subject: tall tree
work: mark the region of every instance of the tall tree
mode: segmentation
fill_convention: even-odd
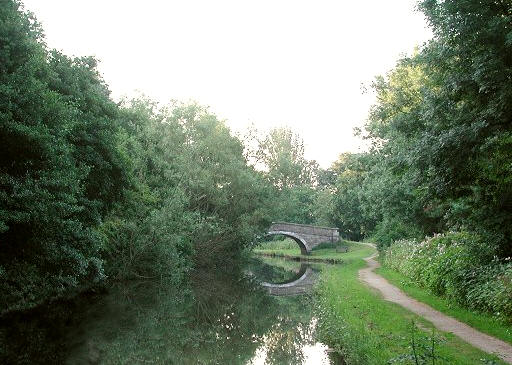
[[[271,130],[265,138],[261,141],[257,155],[258,162],[263,165],[268,179],[278,189],[312,185],[315,183],[317,166],[316,162],[307,160],[304,155],[304,143],[301,137],[288,128],[276,128]]]
[[[287,128],[274,128],[260,142],[256,154],[256,165],[262,168],[264,176],[273,188],[274,202],[272,209],[272,216],[274,221],[281,220],[299,223],[313,223],[315,219],[313,206],[316,198],[315,186],[317,182],[317,176],[318,166],[316,162],[307,160],[304,155],[304,143],[301,137]]]
[[[112,201],[118,197],[125,182],[120,174],[122,167],[115,149],[115,116],[112,112],[116,105],[90,112],[84,110],[101,105],[111,105],[104,85],[91,63],[86,65],[47,52],[41,29],[32,15],[22,11],[21,5],[15,1],[3,1],[0,10],[0,142],[0,238],[2,245],[0,255],[0,311],[31,307],[43,301],[82,289],[104,277],[100,250],[104,241],[96,228]],[[74,75],[66,82],[70,90],[58,86],[60,77]],[[101,123],[90,123],[92,113]],[[81,108],[80,104],[88,101],[91,105]],[[96,174],[98,166],[102,166],[101,175]]]

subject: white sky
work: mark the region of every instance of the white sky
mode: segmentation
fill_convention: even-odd
[[[34,13],[44,27],[48,45],[70,55],[94,55],[101,60],[99,67],[115,98],[125,95],[134,95],[136,90],[164,103],[171,99],[194,100],[209,107],[235,131],[241,131],[251,123],[264,130],[276,126],[288,126],[302,135],[306,144],[306,157],[317,160],[323,167],[328,167],[341,152],[356,151],[363,142],[353,136],[353,127],[363,125],[374,96],[361,93],[361,83],[368,85],[374,77],[391,69],[401,54],[408,53],[431,37],[422,14],[414,11],[415,0],[358,0],[352,1],[302,0],[184,0],[178,1],[80,0],[24,0],[25,6]]]

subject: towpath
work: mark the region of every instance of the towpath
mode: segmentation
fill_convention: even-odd
[[[459,321],[436,310],[431,307],[408,296],[399,289],[391,284],[385,279],[373,271],[381,265],[375,260],[376,254],[364,259],[369,265],[359,271],[359,278],[371,287],[377,289],[382,295],[385,300],[396,303],[431,322],[438,329],[445,332],[451,332],[473,346],[480,349],[485,352],[495,354],[507,363],[512,364],[512,345],[489,335],[483,333]]]

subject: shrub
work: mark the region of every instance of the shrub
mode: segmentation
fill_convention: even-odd
[[[279,250],[284,249],[297,249],[301,248],[299,246],[293,239],[284,237],[285,236],[272,236],[271,240],[269,241],[265,241],[260,243],[259,246],[260,249]]]
[[[334,249],[341,246],[345,246],[345,245],[344,241],[339,241],[335,242],[323,242],[312,248],[313,251],[323,249]]]
[[[380,250],[391,245],[394,241],[402,239],[413,238],[418,238],[422,236],[422,234],[418,228],[413,226],[408,225],[398,220],[394,219],[384,219],[382,222],[378,223],[370,238],[370,242],[376,242]]]
[[[414,282],[436,294],[469,308],[490,312],[507,321],[512,320],[512,264],[508,261],[499,261],[493,258],[495,248],[483,240],[477,235],[466,232],[453,232],[428,238],[420,242],[413,240],[403,240],[394,242],[383,253],[383,261],[385,266],[396,270],[405,275]]]

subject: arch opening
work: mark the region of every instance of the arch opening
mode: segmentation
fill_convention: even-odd
[[[276,231],[269,231],[266,236],[280,235],[288,237],[294,240],[298,245],[301,251],[302,256],[303,255],[308,255],[309,253],[308,247],[305,241],[300,237],[292,232]]]
[[[313,270],[309,264],[301,264],[305,267],[305,271],[301,270],[302,275],[291,282],[276,284],[264,282],[260,284],[267,290],[270,295],[281,296],[289,296],[300,295],[309,292],[318,278],[318,273],[314,270]]]
[[[268,287],[290,287],[296,285],[296,284],[301,282],[306,277],[307,277],[309,265],[305,263],[301,263],[300,269],[297,273],[287,280],[275,283],[273,282],[262,282],[262,285]]]

